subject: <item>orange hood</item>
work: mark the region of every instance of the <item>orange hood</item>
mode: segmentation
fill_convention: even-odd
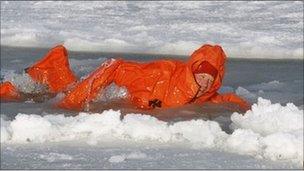
[[[224,75],[225,68],[224,66],[226,58],[226,55],[221,47],[217,45],[214,46],[207,44],[201,47],[194,52],[193,53],[187,63],[187,67],[192,71],[192,73],[198,68],[201,63],[205,62],[205,61],[210,63],[218,72],[216,77],[214,83],[209,91],[210,93],[215,92],[219,89],[222,83]]]

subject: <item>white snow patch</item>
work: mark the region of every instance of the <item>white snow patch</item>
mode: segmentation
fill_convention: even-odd
[[[273,160],[283,160],[292,159],[299,162],[303,161],[303,128],[302,130],[298,129],[300,130],[285,132],[280,132],[269,135],[264,138],[263,138],[261,143],[264,147],[264,156]]]
[[[290,103],[285,106],[281,106],[280,104],[272,104],[269,100],[258,98],[258,103],[253,105],[251,110],[247,111],[244,115],[235,112],[231,117],[232,123],[231,128],[236,129],[227,141],[227,147],[238,153],[246,151],[250,153],[253,152],[260,155],[273,160],[290,160],[300,164],[303,162],[303,110],[298,109],[296,106]],[[239,149],[236,148],[239,144]]]
[[[37,115],[30,115],[20,114],[18,115],[17,115],[14,121],[12,121],[10,125],[12,130],[12,141],[21,142],[32,142],[30,141],[37,142],[45,142],[48,138],[52,130],[52,123],[45,118],[42,117]]]
[[[157,49],[153,50],[151,50],[160,54],[174,54],[187,55],[191,55],[191,53],[195,50],[200,47],[201,43],[196,42],[178,41],[177,42],[167,43],[166,43],[162,46],[160,48],[158,47]]]
[[[242,129],[238,129],[234,131],[231,136],[228,137],[226,143],[226,147],[229,151],[234,152],[240,154],[247,154],[256,156],[259,152],[261,149],[261,147],[259,141],[260,135],[256,133],[255,134],[252,130]]]
[[[231,119],[236,128],[241,128],[250,129],[262,135],[267,135],[278,132],[287,131],[293,131],[301,129],[303,130],[303,110],[299,110],[296,106],[289,102],[286,106],[282,106],[279,104],[271,104],[271,101],[260,98],[258,98],[258,104],[253,104],[252,108],[243,115],[238,113],[232,113]]]
[[[218,123],[213,121],[196,120],[193,120],[189,121],[179,122],[172,125],[170,127],[171,132],[174,133],[175,137],[177,140],[182,139],[188,141],[189,141],[195,145],[195,147],[199,146],[208,147],[215,147],[216,145],[221,143],[222,139],[226,137],[227,135],[226,133],[222,131]]]
[[[109,52],[132,52],[135,47],[132,43],[129,43],[123,40],[110,38],[108,39],[96,41],[88,40],[81,38],[76,38],[78,37],[74,38],[70,38],[66,40],[65,40],[64,44],[67,48],[68,50],[75,51],[93,51],[98,52],[102,51]]]
[[[123,123],[122,128],[124,131],[123,135],[137,140],[142,140],[146,139],[157,140],[161,141],[166,142],[170,140],[172,135],[171,135],[170,131],[166,122],[162,121],[159,120],[151,116],[147,115],[142,115],[130,114],[125,116],[122,122]]]

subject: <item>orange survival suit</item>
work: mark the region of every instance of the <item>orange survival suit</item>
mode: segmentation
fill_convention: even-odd
[[[66,96],[59,102],[58,106],[64,108],[74,110],[83,110],[87,104],[94,100],[105,87],[113,82],[117,85],[126,87],[129,94],[128,99],[139,108],[146,109],[150,109],[156,107],[175,107],[190,103],[202,103],[207,101],[211,101],[216,103],[229,102],[235,103],[244,108],[248,108],[248,103],[236,95],[232,93],[220,95],[217,92],[222,83],[225,69],[224,68],[226,57],[225,53],[220,46],[204,45],[192,54],[188,62],[184,62],[177,60],[161,60],[145,63],[141,63],[130,61],[126,61],[122,59],[112,59],[108,60],[84,79],[75,84],[76,79],[69,66],[66,49],[60,45],[51,50],[43,59],[27,69],[27,73],[35,80],[40,83],[47,84],[52,92],[56,93],[67,90],[70,85],[74,85],[66,92]],[[213,84],[209,91],[197,98],[196,95],[199,89],[199,85],[195,81],[193,72],[204,62],[207,62],[217,69],[217,74]]]

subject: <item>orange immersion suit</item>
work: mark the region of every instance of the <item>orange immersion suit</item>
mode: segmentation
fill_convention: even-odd
[[[67,51],[64,46],[60,45],[58,45],[50,50],[50,52],[45,55],[42,59],[38,61],[30,67],[25,69],[26,73],[28,73],[33,80],[39,83],[48,85],[48,89],[49,88],[51,93],[57,93],[63,91],[63,90],[68,88],[68,86],[77,81],[75,76],[71,70],[70,69],[68,59],[68,55]]]
[[[159,60],[146,63],[142,63],[127,61],[120,59],[112,59],[105,62],[85,79],[77,84],[64,98],[58,105],[63,108],[70,109],[74,109],[83,110],[86,104],[94,100],[103,89],[108,85],[113,82],[117,85],[126,87],[129,93],[129,100],[139,108],[146,109],[150,109],[156,107],[175,107],[190,103],[203,103],[201,102],[211,101],[216,103],[227,102],[237,103],[241,108],[248,108],[248,103],[233,93],[220,95],[217,92],[222,84],[225,69],[224,67],[226,56],[224,52],[220,46],[204,45],[193,53],[187,63],[176,60]],[[217,75],[213,84],[209,91],[200,96],[201,97],[195,98],[200,86],[196,83],[193,73],[199,66],[202,62],[207,62],[218,70]]]
[[[151,62],[143,63],[128,61],[121,59],[111,59],[105,62],[87,77],[75,84],[76,78],[69,67],[66,49],[60,45],[54,48],[42,59],[26,70],[29,75],[36,81],[43,84],[47,84],[51,92],[56,93],[68,90],[65,97],[59,102],[58,106],[66,109],[77,110],[83,110],[87,104],[94,100],[105,87],[114,82],[116,85],[126,87],[129,94],[128,98],[136,107],[144,109],[149,109],[157,107],[175,107],[190,103],[202,103],[208,101],[216,103],[229,102],[236,103],[242,108],[249,108],[248,103],[236,95],[232,93],[220,95],[217,92],[222,84],[225,69],[224,67],[226,56],[224,52],[220,46],[204,45],[192,54],[188,62],[176,60],[159,60]],[[207,62],[217,70],[215,79],[211,88],[200,97],[196,97],[200,87],[195,81],[194,72],[201,64]]]
[[[1,101],[19,101],[21,98],[20,94],[16,87],[10,82],[7,81],[0,84],[0,93]]]

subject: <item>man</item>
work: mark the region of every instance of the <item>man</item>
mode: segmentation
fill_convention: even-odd
[[[209,101],[216,103],[233,103],[238,105],[245,110],[250,109],[247,102],[233,93],[223,94],[218,94],[217,92],[222,84],[225,70],[224,67],[226,56],[224,52],[220,46],[204,45],[193,53],[187,62],[176,60],[159,60],[151,62],[142,63],[120,59],[111,59],[106,61],[86,78],[77,82],[76,78],[70,69],[67,56],[67,51],[63,46],[59,45],[52,49],[43,59],[26,69],[26,71],[34,81],[48,86],[50,93],[55,93],[64,92],[65,96],[58,104],[59,107],[72,110],[83,110],[90,102],[94,101],[106,86],[114,82],[116,85],[126,87],[129,94],[127,99],[138,108],[145,109],[177,107],[190,103],[201,103]],[[1,99],[5,99],[5,96],[1,95]]]

